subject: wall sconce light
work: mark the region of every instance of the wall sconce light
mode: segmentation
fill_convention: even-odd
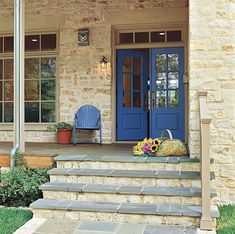
[[[101,67],[101,69],[106,69],[107,67],[107,59],[104,55],[100,61]]]

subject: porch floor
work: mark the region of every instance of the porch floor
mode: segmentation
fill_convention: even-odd
[[[81,144],[71,145],[73,144],[67,145],[60,145],[56,143],[26,143],[26,150],[25,155],[32,156],[54,156],[59,154],[76,155],[80,154],[83,155],[102,155],[106,156],[111,155],[116,156],[114,155],[123,156],[131,156],[132,154],[132,146],[134,145],[128,144],[119,143],[117,144],[104,144],[101,146],[97,144]],[[12,142],[0,142],[0,156],[7,156],[9,155],[13,145]]]

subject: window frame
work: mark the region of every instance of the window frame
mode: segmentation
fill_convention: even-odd
[[[52,57],[56,58],[56,71],[55,86],[56,84],[55,91],[55,122],[47,122],[49,123],[41,122],[25,122],[25,130],[45,130],[45,128],[49,125],[54,124],[59,121],[59,104],[58,106],[59,100],[59,47],[58,49],[59,41],[59,32],[57,31],[45,31],[41,32],[29,32],[25,33],[25,36],[41,35],[50,34],[55,34],[56,36],[56,49],[54,50],[47,50],[41,51],[43,50],[31,51],[25,51],[25,59],[30,58],[45,58]],[[9,131],[13,130],[13,123],[5,122],[0,122],[0,131],[4,130]],[[10,59],[14,59],[14,52],[8,52],[6,53],[2,52],[4,53],[0,53],[0,58],[1,60]],[[0,37],[7,37],[12,36],[12,34],[6,33],[8,34],[1,33]],[[3,100],[2,101],[3,104],[12,101],[7,101]],[[40,103],[44,101],[40,99],[36,102]],[[31,102],[28,100],[24,100],[24,104],[26,102]],[[40,49],[41,47],[41,39],[40,41]],[[3,47],[4,47],[4,43],[3,42]],[[45,100],[46,103],[48,101],[46,100]],[[41,77],[39,80],[41,81]],[[3,116],[4,118],[4,114],[3,112]],[[40,92],[41,94],[41,89]]]

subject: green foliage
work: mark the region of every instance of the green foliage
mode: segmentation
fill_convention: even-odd
[[[24,157],[23,154],[22,154],[18,152],[15,154],[14,160],[15,158],[15,165],[18,166],[27,166],[27,162]]]
[[[0,211],[0,233],[3,234],[11,234],[23,225],[29,220],[31,219],[33,215],[31,211],[24,210],[20,209],[1,208]]]
[[[61,123],[56,123],[58,124],[48,126],[46,131],[55,132],[57,132],[59,128],[60,129],[68,129],[70,130],[74,127],[70,124],[65,122],[59,122]]]
[[[219,208],[220,212],[220,218],[218,218],[217,223],[217,230],[218,234],[231,234],[235,233],[235,206],[233,205],[224,205]]]
[[[9,206],[16,206],[14,207],[22,206],[26,207],[27,206],[34,201],[42,197],[42,193],[39,189],[39,186],[46,182],[50,180],[47,174],[47,169],[34,169],[23,167],[16,167],[13,172],[9,172],[1,174],[0,177],[1,184],[0,189],[0,205]]]

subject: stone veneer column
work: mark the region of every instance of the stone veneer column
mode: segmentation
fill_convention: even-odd
[[[213,166],[216,173],[216,179],[213,185],[217,190],[218,198],[222,203],[230,201],[235,203],[235,68],[235,55],[234,51],[235,43],[235,2],[227,0],[209,0],[205,2],[204,0],[190,0],[189,3],[189,93],[189,144],[192,157],[199,156],[199,111],[197,91],[202,90],[208,91],[208,106],[209,116],[212,118],[210,140],[211,148],[211,154],[215,161]]]

